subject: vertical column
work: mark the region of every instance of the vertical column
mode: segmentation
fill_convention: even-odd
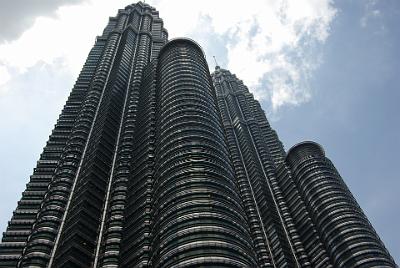
[[[124,32],[117,54],[109,82],[106,88],[107,92],[103,99],[103,104],[99,112],[94,128],[94,132],[88,147],[87,156],[83,164],[72,202],[66,220],[66,224],[61,237],[60,242],[55,259],[54,266],[61,267],[77,264],[81,267],[90,267],[94,262],[94,257],[99,241],[99,234],[102,230],[104,219],[103,209],[109,198],[110,174],[112,171],[114,157],[119,140],[120,127],[122,123],[122,118],[128,94],[129,77],[131,73],[135,34],[129,30]]]
[[[155,96],[155,64],[149,63],[144,71],[139,96],[138,113],[134,137],[135,143],[132,149],[133,158],[131,171],[128,182],[124,185],[126,188],[126,196],[124,204],[126,207],[124,215],[124,227],[121,231],[123,235],[121,245],[121,250],[120,265],[123,267],[145,267],[148,265],[151,247],[150,243],[151,225],[151,213],[152,191],[154,167],[154,163],[155,121],[155,111],[156,107]]]
[[[219,108],[228,144],[231,157],[235,171],[236,177],[239,187],[242,200],[244,204],[244,208],[247,216],[252,237],[258,260],[258,266],[263,267],[274,267],[275,262],[273,258],[270,240],[267,235],[267,229],[263,222],[260,208],[258,205],[256,192],[260,192],[259,187],[253,187],[251,175],[249,168],[245,163],[245,159],[240,147],[238,138],[234,127],[231,113],[228,111],[225,99],[227,92],[226,88],[221,84],[222,78],[219,72],[213,74],[213,80],[216,91]],[[233,114],[236,111],[232,111]]]
[[[324,244],[314,224],[303,200],[301,197],[293,179],[293,176],[288,166],[283,161],[277,168],[277,179],[284,198],[294,222],[294,226],[297,232],[312,266],[313,267],[321,267],[326,268],[333,267],[332,262],[327,252]]]
[[[153,232],[151,267],[184,267],[203,266],[232,267],[256,267],[253,247],[230,161],[226,144],[207,65],[202,51],[198,45],[186,39],[179,39],[170,42],[161,50],[157,72],[157,107],[156,160],[154,190],[153,217],[154,221]]]
[[[134,29],[137,29],[139,38],[136,43],[134,67],[131,74],[129,95],[124,117],[121,127],[118,149],[115,153],[115,159],[110,177],[109,194],[103,214],[104,222],[104,228],[99,235],[95,264],[101,267],[113,267],[121,263],[126,266],[136,266],[139,262],[143,264],[148,262],[149,247],[144,240],[148,239],[148,228],[143,228],[139,222],[148,221],[149,210],[141,210],[146,206],[139,202],[151,202],[140,197],[148,191],[143,189],[149,187],[147,170],[152,148],[151,135],[149,128],[154,127],[154,123],[151,119],[153,106],[154,84],[153,64],[148,64],[154,41],[151,31],[155,17],[158,18],[158,13],[148,6],[143,9],[137,4],[130,15],[130,22]],[[157,19],[157,23],[162,23],[162,19]],[[136,229],[137,225],[141,229]]]
[[[295,146],[289,150],[286,160],[292,171],[295,182],[311,216],[334,264],[335,267],[396,267],[396,265],[364,214],[330,160],[326,158],[323,149],[317,144],[313,142],[304,142]]]
[[[129,47],[131,60],[127,63],[128,67],[126,73],[126,82],[120,86],[125,87],[125,93],[124,102],[118,104],[116,109],[122,106],[121,115],[122,119],[119,123],[118,133],[116,133],[116,146],[112,156],[111,168],[109,174],[107,174],[107,186],[105,195],[105,199],[101,216],[101,220],[97,235],[96,248],[93,267],[101,266],[104,260],[105,265],[115,265],[118,263],[120,242],[122,234],[122,227],[124,206],[125,194],[125,185],[130,168],[131,154],[131,149],[133,142],[131,137],[133,133],[133,122],[136,115],[136,111],[137,93],[131,83],[133,75],[136,72],[135,65],[138,46],[137,35],[131,29],[127,29],[125,33],[127,35],[126,46]]]

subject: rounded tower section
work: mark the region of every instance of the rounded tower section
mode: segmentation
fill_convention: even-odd
[[[154,198],[153,254],[150,265],[156,267],[256,267],[253,248],[230,161],[227,147],[216,104],[216,100],[207,64],[202,50],[195,42],[188,39],[175,39],[164,46],[160,53],[157,71],[157,105],[156,156]]]
[[[307,141],[297,144],[289,150],[286,160],[293,172],[293,177],[301,195],[324,243],[326,248],[335,267],[396,267],[392,259],[366,217],[330,160],[325,157],[325,153],[321,146],[314,142]]]

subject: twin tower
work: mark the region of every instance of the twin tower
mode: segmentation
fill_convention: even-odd
[[[0,244],[0,267],[268,267],[397,267],[393,260],[342,179],[320,146],[313,142],[301,142],[286,153],[274,130],[270,126],[260,105],[242,82],[228,71],[217,66],[215,72],[211,75],[203,52],[199,45],[188,39],[177,39],[167,42],[168,35],[156,10],[140,1],[119,11],[117,17],[111,18],[103,33],[96,41],[31,176]]]

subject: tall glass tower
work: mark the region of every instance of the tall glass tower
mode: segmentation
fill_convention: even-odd
[[[218,67],[211,77],[202,48],[190,39],[180,38],[167,42],[168,35],[156,9],[140,2],[118,11],[118,16],[111,18],[102,35],[98,37],[43,151],[0,244],[0,267],[276,267],[396,267],[394,262],[331,162],[317,143],[301,142],[286,153],[274,130],[270,126],[259,104],[241,81],[229,72]]]
[[[395,263],[330,160],[326,158],[322,147],[314,142],[308,141],[297,144],[286,153],[274,130],[270,126],[260,105],[254,98],[242,81],[228,71],[217,66],[213,78],[220,112],[236,176],[253,239],[259,263],[271,267],[396,267]]]

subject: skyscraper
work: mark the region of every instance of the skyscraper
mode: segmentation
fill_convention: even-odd
[[[226,136],[246,213],[249,220],[253,238],[263,236],[255,249],[258,255],[270,260],[272,267],[395,267],[395,263],[330,160],[326,158],[322,147],[314,142],[308,141],[297,144],[286,153],[274,130],[272,130],[258,102],[254,98],[242,81],[228,71],[217,66],[212,76]],[[264,251],[263,242],[266,246]]]
[[[167,32],[156,10],[143,2],[120,9],[116,18],[111,18],[103,33],[96,41],[37,164],[0,244],[0,267],[300,267],[395,267],[394,262],[330,161],[326,157],[321,147],[313,142],[300,143],[286,154],[274,130],[270,126],[259,104],[241,81],[229,72],[218,67],[211,78],[203,51],[197,43],[188,39],[177,39],[167,42]]]

